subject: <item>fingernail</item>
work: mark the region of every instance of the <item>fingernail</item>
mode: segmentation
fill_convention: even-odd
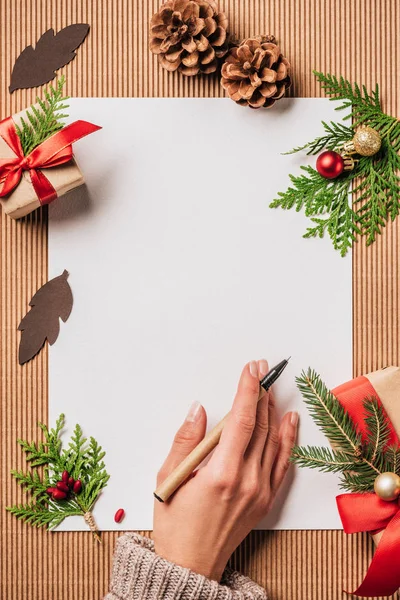
[[[298,422],[299,418],[299,414],[296,412],[292,412],[291,414],[290,421],[293,426],[296,426]]]
[[[201,405],[198,401],[194,401],[190,407],[188,414],[187,413],[186,421],[191,422],[197,421],[196,420],[200,411]]]
[[[264,378],[268,371],[268,362],[264,359],[258,361],[258,370],[260,378],[260,379]]]
[[[250,361],[249,366],[250,374],[254,377],[258,377],[258,367],[256,361]]]

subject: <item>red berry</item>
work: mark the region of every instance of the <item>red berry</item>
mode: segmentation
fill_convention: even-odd
[[[69,474],[68,471],[65,470],[62,474],[61,481],[65,483],[67,483],[69,478]]]
[[[57,489],[52,494],[54,500],[64,500],[67,496],[67,495],[64,491]]]
[[[58,481],[56,485],[57,489],[63,492],[68,493],[69,489],[67,485],[67,484],[62,481]]]
[[[79,494],[82,488],[82,484],[80,480],[76,480],[74,484],[72,489],[75,494]]]
[[[46,490],[46,492],[47,494],[52,495],[56,489],[57,488],[52,487],[48,487]]]
[[[125,515],[125,513],[124,509],[121,508],[117,510],[114,517],[114,521],[117,523],[120,523],[123,519]]]
[[[333,151],[325,151],[320,154],[317,159],[316,164],[316,168],[319,174],[325,178],[330,179],[336,178],[343,172],[344,168],[344,160],[342,156],[337,152]]]
[[[75,482],[74,478],[70,477],[69,476],[68,483],[69,488],[73,488]]]

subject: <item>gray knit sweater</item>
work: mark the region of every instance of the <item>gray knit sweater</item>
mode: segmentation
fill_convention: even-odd
[[[118,540],[114,558],[110,592],[103,600],[268,600],[265,591],[250,579],[234,571],[226,569],[220,584],[190,570],[169,562],[155,554],[153,541],[133,533],[122,535]]]

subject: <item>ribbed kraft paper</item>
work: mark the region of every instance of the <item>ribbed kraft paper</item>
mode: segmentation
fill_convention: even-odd
[[[25,467],[22,454],[16,443],[18,437],[31,439],[37,435],[36,421],[47,420],[47,354],[44,350],[36,359],[21,368],[17,362],[19,334],[16,329],[32,295],[47,279],[47,222],[45,210],[18,222],[0,215],[1,275],[0,304],[1,463],[0,560],[1,598],[5,600],[98,600],[107,590],[116,533],[104,533],[101,547],[88,534],[79,532],[48,534],[20,523],[4,511],[4,506],[24,500],[24,496],[10,477],[9,469]],[[150,0],[0,0],[1,119],[24,108],[35,100],[36,90],[17,90],[11,97],[8,91],[11,69],[17,56],[26,45],[34,42],[51,26],[57,31],[68,24],[85,21],[91,25],[90,33],[73,62],[59,72],[67,75],[67,92],[72,96],[197,97],[224,95],[217,78],[185,78],[160,69],[155,58],[148,51],[148,21],[160,3]],[[307,97],[322,95],[311,69],[334,73],[371,87],[379,82],[385,110],[399,117],[400,5],[397,0],[222,0],[218,4],[230,16],[230,30],[240,37],[262,33],[274,33],[292,64],[294,84],[290,94]],[[360,581],[372,556],[373,542],[368,535],[347,536],[338,531],[253,532],[234,554],[232,564],[266,586],[272,600],[336,600],[345,598],[342,588],[353,589]],[[399,364],[398,321],[399,289],[399,226],[397,222],[387,227],[384,235],[369,249],[362,242],[356,245],[353,261],[354,283],[354,375],[370,372],[388,364]],[[194,157],[199,166],[193,177],[207,177],[200,157]],[[318,284],[316,273],[309,273],[306,285]],[[264,192],[260,173],[260,195]]]

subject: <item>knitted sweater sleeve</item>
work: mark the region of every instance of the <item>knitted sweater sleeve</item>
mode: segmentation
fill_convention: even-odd
[[[221,583],[207,579],[205,576],[197,574],[190,570],[169,562],[163,558],[155,554],[153,541],[133,533],[122,535],[118,540],[114,557],[110,591],[103,600],[268,600],[265,591],[250,579],[230,569],[225,570]]]

